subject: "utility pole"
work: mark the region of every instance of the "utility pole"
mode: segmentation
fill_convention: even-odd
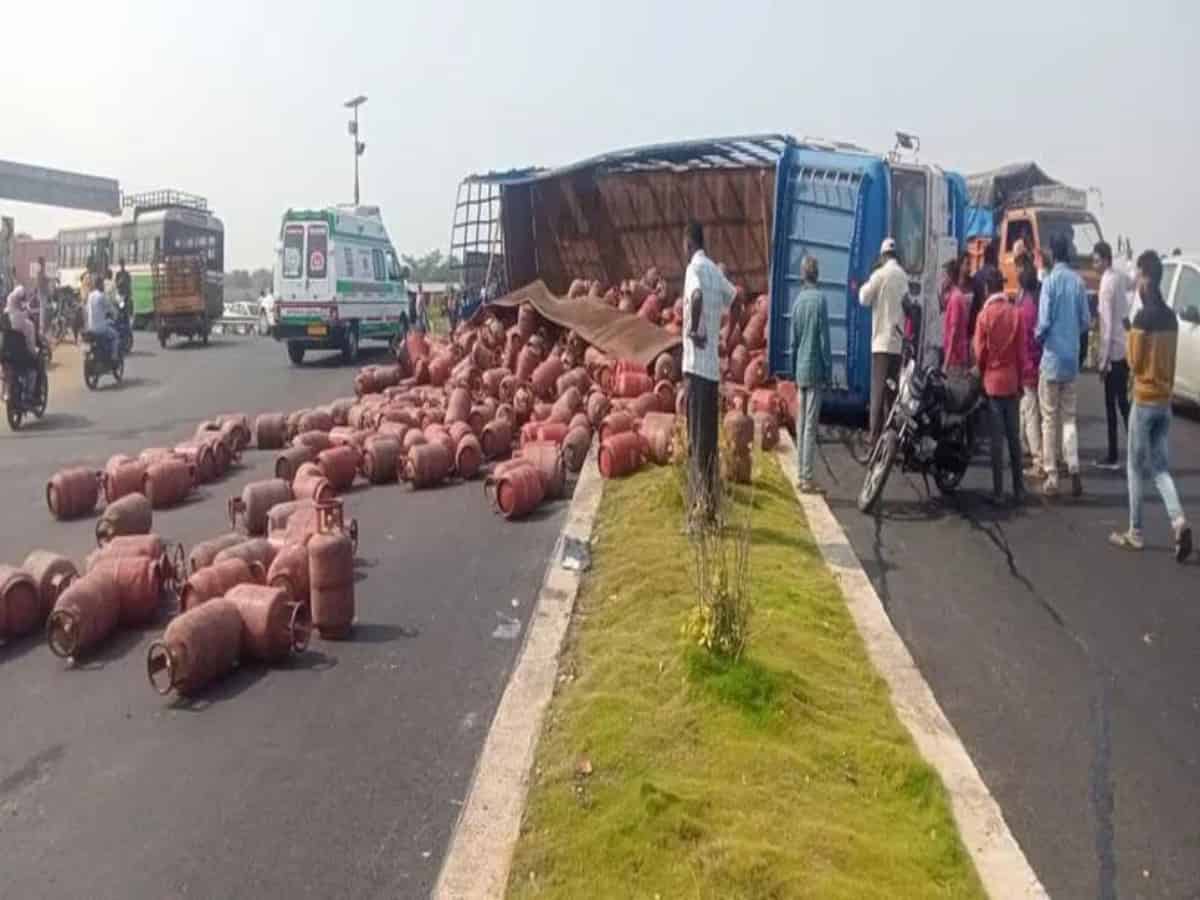
[[[359,158],[365,150],[365,142],[359,141],[358,107],[367,101],[366,95],[359,95],[345,102],[344,106],[353,110],[353,118],[348,124],[348,129],[354,144],[354,203],[355,207],[359,206],[360,198],[359,175]]]

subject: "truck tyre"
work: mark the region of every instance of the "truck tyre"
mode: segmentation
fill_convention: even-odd
[[[297,366],[302,365],[305,355],[305,348],[300,344],[293,342],[288,342],[287,346],[287,350],[290,361]]]
[[[351,364],[358,362],[359,352],[359,342],[358,327],[357,323],[351,323],[349,328],[343,341],[342,352],[342,359],[344,363]]]

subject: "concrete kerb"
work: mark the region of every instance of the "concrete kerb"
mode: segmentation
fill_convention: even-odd
[[[552,698],[563,642],[570,622],[583,571],[590,565],[589,542],[604,486],[597,464],[597,445],[594,441],[577,481],[563,527],[550,558],[518,659],[497,709],[473,775],[471,788],[458,820],[432,896],[447,899],[503,898],[527,797],[530,773],[547,706]]]
[[[872,664],[888,684],[891,700],[900,720],[912,736],[922,757],[937,771],[950,796],[953,814],[983,885],[992,898],[1045,898],[1049,896],[1005,822],[1001,809],[989,791],[967,751],[901,639],[839,524],[822,496],[800,494],[795,446],[787,432],[782,432],[777,457],[794,490],[824,560],[837,580]]]

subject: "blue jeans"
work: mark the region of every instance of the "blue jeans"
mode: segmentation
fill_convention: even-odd
[[[1152,479],[1163,501],[1172,525],[1176,525],[1185,519],[1174,481],[1168,470],[1169,430],[1172,416],[1169,404],[1159,405],[1144,405],[1135,402],[1131,409],[1127,442],[1128,465],[1127,470],[1131,531],[1138,532],[1142,531],[1143,480],[1146,476]]]
[[[798,389],[799,403],[796,422],[796,428],[799,477],[801,481],[811,482],[814,476],[814,459],[816,451],[817,435],[822,397],[822,390],[817,387],[802,387]]]

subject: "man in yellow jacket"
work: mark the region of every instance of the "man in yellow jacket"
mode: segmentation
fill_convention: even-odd
[[[1126,532],[1112,534],[1109,539],[1114,545],[1131,550],[1143,550],[1142,521],[1143,477],[1151,478],[1163,500],[1173,531],[1176,561],[1183,563],[1192,552],[1192,532],[1185,516],[1169,466],[1168,455],[1171,418],[1171,395],[1175,378],[1178,326],[1175,314],[1166,304],[1161,291],[1162,261],[1154,251],[1146,251],[1139,257],[1137,287],[1141,303],[1127,335],[1127,359],[1134,382],[1134,401],[1130,412],[1127,455],[1130,526]]]

